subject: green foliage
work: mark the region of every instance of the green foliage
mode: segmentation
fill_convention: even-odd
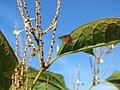
[[[97,47],[105,46],[113,44],[116,44],[120,42],[120,18],[103,18],[105,19],[96,20],[89,23],[83,25],[79,27],[69,34],[67,35],[61,36],[60,38],[62,41],[62,46],[61,46],[57,56],[53,61],[61,56],[68,54],[74,53],[82,51],[91,54],[93,54],[93,49]],[[18,60],[9,44],[1,31],[0,33],[0,90],[8,90],[11,85],[11,77],[17,64],[18,64]],[[62,75],[58,74],[52,72],[44,71],[40,76],[33,90],[46,90],[47,87],[50,90],[67,90],[67,88],[65,84],[64,79]],[[115,71],[110,77],[105,80],[105,81],[110,83],[117,87],[119,90],[120,88],[120,73],[119,71]],[[28,84],[29,88],[32,84],[32,83],[36,77],[38,70],[36,70],[32,68],[29,67],[28,80]],[[30,55],[34,56],[37,54],[33,53]]]
[[[67,90],[66,86],[65,85],[64,79],[62,75],[51,72],[45,71],[40,75],[40,77],[37,82],[33,90],[46,90],[47,87],[48,89],[49,90]],[[32,69],[28,71],[30,72],[28,75],[28,80],[29,78],[28,85],[30,86],[35,78],[38,72],[37,70],[30,68]]]
[[[93,54],[93,48],[104,46],[105,46],[118,43],[120,42],[120,18],[103,18],[105,19],[101,19],[93,21],[89,23],[83,25],[79,27],[70,33],[70,34],[62,36],[60,38],[62,41],[62,47],[61,45],[60,49],[58,53],[58,57],[59,55],[63,56],[62,55],[74,53],[82,51],[86,52],[90,54]]]
[[[106,82],[110,83],[117,87],[118,89],[119,90],[120,90],[120,71],[115,71],[110,77],[106,79]]]
[[[14,52],[8,42],[5,37],[0,30],[0,90],[8,90],[11,84],[11,77],[17,64],[18,64],[18,60],[14,53]]]

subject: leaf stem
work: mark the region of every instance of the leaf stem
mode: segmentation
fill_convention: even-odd
[[[36,77],[31,86],[29,90],[32,90],[36,83],[39,77],[44,70],[44,68],[41,68],[38,73]]]
[[[115,85],[105,80],[100,80],[97,82],[102,83],[106,83],[115,87],[117,87]]]
[[[43,67],[42,66],[38,73],[30,88],[29,90],[32,90],[40,76],[43,71],[44,71],[51,66],[53,62],[54,62],[59,58],[62,56],[60,55],[61,56],[57,56],[54,58],[52,60],[47,66]]]
[[[59,58],[64,55],[60,55],[58,56],[57,56],[51,60],[51,61],[46,67],[46,69],[50,67],[52,64],[53,63]]]
[[[88,90],[91,90],[92,87],[95,86],[94,82],[91,82],[93,83],[89,86]]]

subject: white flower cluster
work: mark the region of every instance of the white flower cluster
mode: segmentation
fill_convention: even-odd
[[[16,37],[17,36],[23,31],[25,30],[14,30],[13,33]]]

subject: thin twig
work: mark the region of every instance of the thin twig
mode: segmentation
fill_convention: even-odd
[[[28,67],[26,65],[25,70],[26,74],[25,83],[25,90],[28,90]]]
[[[109,69],[112,62],[112,58],[114,54],[114,50],[112,54],[110,57],[110,59],[105,71],[103,73],[101,76],[102,79],[104,76],[105,76]]]
[[[92,83],[89,87],[88,90],[92,90],[90,89],[95,85],[93,81]]]
[[[36,33],[39,39],[39,33],[42,31],[42,27],[41,22],[42,24],[41,19],[40,10],[41,12],[40,4],[40,0],[36,0]],[[39,31],[40,28],[40,32]]]
[[[46,61],[46,66],[48,64],[51,58],[52,52],[53,52],[53,48],[55,41],[55,37],[56,29],[56,25],[53,30],[54,30],[52,34],[52,38],[51,43],[50,50],[48,54],[48,57]]]
[[[55,41],[56,27],[58,17],[60,6],[61,0],[58,0],[56,12],[56,14],[50,26],[52,26],[51,29],[53,29],[52,38],[51,43],[50,50],[48,54],[48,57],[45,64],[47,67],[47,65],[49,62],[50,61],[53,50],[53,48]],[[47,31],[46,29],[44,33],[48,32]]]
[[[19,81],[18,76],[19,78],[18,68],[20,67],[16,67],[15,70],[15,74],[14,78],[15,76],[14,86],[14,90],[17,90],[18,88]]]
[[[23,43],[21,35],[20,35],[19,39],[20,51],[20,57],[24,56],[23,55]]]
[[[16,46],[15,51],[15,55],[18,56],[18,36],[16,36]]]
[[[24,21],[25,23],[25,27],[27,23],[27,27],[28,25],[32,34],[33,33],[35,29],[34,29],[32,24],[30,20],[30,16],[27,8],[26,0],[22,0],[24,4],[24,7],[26,18]]]
[[[27,7],[26,0],[23,0],[25,13],[26,15],[26,19],[24,20],[25,24],[25,27],[29,27],[30,28],[30,32],[31,32],[34,38],[34,39],[37,43],[38,45],[39,41],[38,38],[36,36],[34,31],[37,29],[34,29],[33,25],[32,25],[29,13]]]
[[[35,46],[32,41],[31,37],[26,26],[26,20],[24,14],[23,7],[22,9],[22,4],[21,0],[17,0],[18,6],[18,8],[22,17],[24,25],[24,29],[26,32],[26,36],[27,36],[31,46],[36,52],[38,52],[37,48]],[[24,5],[24,7],[25,7],[25,6]]]
[[[92,71],[92,75],[94,78],[95,74],[95,69],[94,71],[95,67],[93,66],[93,62],[91,58],[92,57],[89,58],[90,62],[90,66]]]
[[[22,4],[21,0],[17,0],[18,6],[18,8],[20,12],[22,19],[25,20],[24,12],[23,11]]]
[[[38,50],[33,43],[32,39],[31,38],[30,34],[27,29],[27,27],[24,27],[25,32],[26,30],[26,35],[29,41],[32,48],[37,52],[38,52]]]
[[[61,0],[58,0],[56,12],[54,19],[52,21],[51,25],[47,28],[45,29],[47,30],[44,30],[43,34],[45,34],[51,29],[55,26],[56,26],[57,21],[60,8]]]
[[[20,83],[21,81],[20,85],[21,83],[20,87],[21,86],[23,85],[24,75],[25,71],[24,71],[26,66],[25,63],[27,59],[25,58],[26,56],[26,52],[28,48],[28,38],[27,38],[24,51],[23,56],[21,63],[20,74]],[[24,88],[24,87],[23,86],[23,88]]]
[[[40,62],[40,64],[43,68],[44,66],[44,54],[43,47],[42,34],[43,36],[42,31],[41,21],[40,8],[40,0],[36,0],[36,31],[37,37],[39,40],[37,44],[38,46],[38,55]],[[39,31],[39,29],[40,29],[40,30]]]

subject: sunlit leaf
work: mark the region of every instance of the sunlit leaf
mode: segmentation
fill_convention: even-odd
[[[106,82],[108,82],[112,84],[116,87],[119,89],[117,90],[120,90],[120,71],[115,71],[110,77],[106,79]]]
[[[14,52],[8,42],[5,37],[0,30],[0,90],[8,90],[11,84],[11,77],[13,73],[15,68],[18,63],[17,57],[15,56]]]
[[[65,85],[64,79],[62,75],[58,74],[52,72],[44,71],[41,75],[36,84],[33,90],[46,90],[47,87],[48,89],[49,90],[67,90],[67,89]],[[38,71],[34,69],[35,70],[30,71],[32,72],[28,74],[30,75],[28,76],[29,78],[29,87],[35,78],[38,72]]]
[[[60,38],[62,41],[62,45],[59,50],[58,55],[59,55],[63,56],[62,55],[74,53],[82,51],[86,52],[90,54],[93,54],[93,48],[104,46],[105,46],[118,43],[120,42],[120,18],[103,18],[105,19],[101,19],[93,21],[89,23],[83,25],[79,27],[70,33],[70,34],[62,36]]]

